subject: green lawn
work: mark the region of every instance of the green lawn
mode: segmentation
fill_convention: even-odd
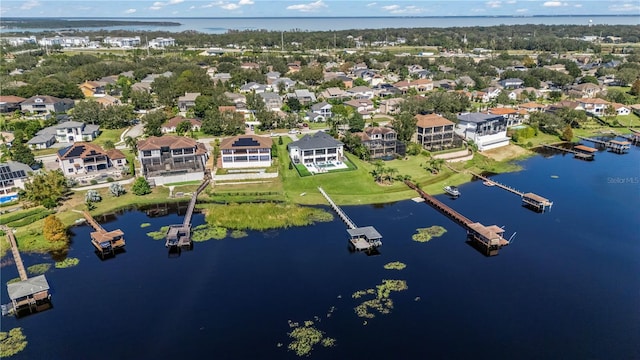
[[[620,124],[626,127],[636,128],[640,127],[640,117],[634,113],[630,113],[632,114],[621,116],[617,116],[616,119]]]
[[[126,130],[124,129],[101,129],[101,133],[100,134],[93,142],[101,146],[103,146],[107,141],[111,141],[114,144],[119,143],[121,134]]]

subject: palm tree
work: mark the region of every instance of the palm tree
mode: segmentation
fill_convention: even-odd
[[[137,151],[137,141],[136,139],[131,137],[132,136],[127,136],[124,138],[124,142],[127,147],[134,153]]]

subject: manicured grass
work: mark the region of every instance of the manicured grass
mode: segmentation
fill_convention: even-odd
[[[617,116],[616,119],[622,126],[629,127],[633,128],[640,127],[640,117],[634,113],[630,113],[632,114],[621,116]]]
[[[31,150],[35,157],[40,156],[52,155],[56,154],[59,149],[60,148],[48,148],[46,149]]]
[[[562,140],[556,135],[552,135],[539,131],[537,136],[534,136],[530,138],[520,138],[516,144],[522,147],[527,147],[527,144],[531,143],[531,147],[535,147],[541,144],[546,143],[556,143]]]
[[[118,143],[120,140],[120,136],[124,131],[126,129],[101,129],[100,135],[92,142],[102,146],[109,140],[114,144]]]

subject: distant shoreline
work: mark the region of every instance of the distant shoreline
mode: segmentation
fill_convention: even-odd
[[[90,20],[95,19],[120,21],[124,19],[132,19],[133,22],[139,19],[234,19],[392,19],[415,18],[419,19],[423,18],[427,19],[444,18],[543,18],[566,17],[578,17],[582,18],[595,17],[636,17],[639,15],[633,14],[612,14],[608,15],[604,14],[592,14],[590,15],[494,15],[490,16],[472,15],[444,16],[312,16],[296,17],[292,16],[270,17],[267,16],[263,17],[250,16],[244,17],[179,17],[180,16],[172,17],[78,17],[6,17],[1,21],[22,20]]]
[[[3,18],[0,24],[3,28],[12,29],[50,28],[51,29],[81,27],[94,28],[109,26],[178,26],[182,25],[181,23],[166,21],[149,21],[127,20],[122,20],[113,18],[114,20],[101,19],[97,21],[89,19],[70,20],[66,18]]]

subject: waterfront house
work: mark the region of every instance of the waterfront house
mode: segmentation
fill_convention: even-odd
[[[300,163],[304,164],[321,163],[328,161],[342,161],[344,154],[344,144],[330,136],[327,132],[319,131],[313,134],[306,134],[299,140],[289,143],[287,147],[291,160],[296,164]]]
[[[595,115],[603,115],[606,108],[611,104],[607,101],[599,98],[580,98],[575,101],[588,113]]]
[[[473,141],[478,147],[479,152],[508,145],[510,139],[506,136],[507,124],[507,120],[501,115],[496,115],[480,113],[466,113],[457,116],[459,123],[455,128],[455,132],[464,139]]]
[[[252,135],[240,135],[224,139],[220,144],[221,155],[218,160],[218,166],[225,169],[234,168],[265,168],[271,166],[271,152],[272,140],[271,138]]]
[[[23,163],[14,161],[7,161],[9,162],[0,163],[0,196],[4,197],[9,196],[17,195],[18,190],[20,189],[24,190],[27,179],[32,170],[29,166]]]
[[[39,115],[43,115],[51,113],[63,113],[74,107],[74,101],[70,99],[61,99],[51,96],[36,95],[25,100],[20,103],[20,107],[22,112],[35,114]]]
[[[437,114],[419,115],[421,114],[415,116],[416,120],[416,141],[424,150],[435,151],[446,149],[454,146],[454,141],[455,137],[454,132],[455,123]]]
[[[574,85],[568,88],[567,94],[569,97],[580,98],[594,98],[603,91],[601,87],[597,85],[590,83],[584,83],[582,84]]]
[[[137,142],[138,158],[141,164],[142,172],[146,179],[152,181],[156,184],[160,184],[189,181],[201,181],[204,177],[206,162],[208,158],[208,153],[205,145],[187,137],[165,135],[161,137],[151,137]]]
[[[393,158],[398,152],[397,146],[398,144],[396,132],[392,128],[379,126],[377,127],[369,127],[364,129],[363,132],[354,133],[354,136],[360,137],[361,142],[369,151],[369,155],[370,159],[389,158]]]
[[[523,115],[527,112],[523,110],[518,110],[513,108],[499,107],[495,108],[488,109],[487,113],[494,115],[501,115],[506,119],[508,127],[518,125],[522,123],[523,119]]]
[[[631,112],[631,108],[628,106],[623,104],[617,103],[613,103],[612,105],[616,110],[617,115],[622,115],[620,116],[629,115]]]
[[[72,145],[61,149],[57,153],[57,159],[59,167],[65,176],[85,175],[94,172],[109,170],[122,170],[126,165],[126,156],[120,150],[114,149],[106,151],[103,148],[96,144],[84,142],[77,142]]]

